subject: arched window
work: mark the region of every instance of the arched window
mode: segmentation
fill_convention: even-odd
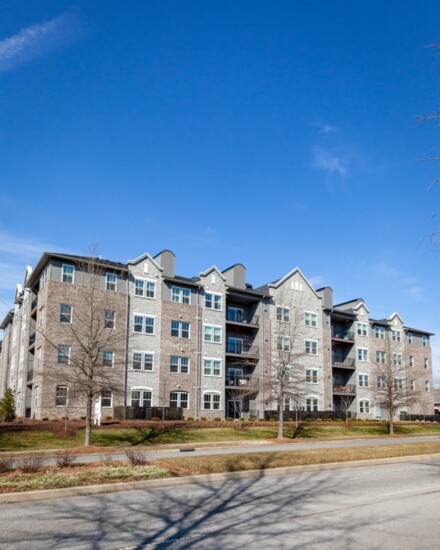
[[[205,392],[204,395],[204,409],[207,410],[219,410],[221,407],[221,397],[220,392]]]
[[[173,407],[181,407],[184,409],[188,409],[189,396],[188,392],[180,391],[170,392],[170,406]]]
[[[148,408],[152,406],[152,398],[153,392],[151,388],[137,387],[131,388],[131,406],[144,407],[148,407]]]

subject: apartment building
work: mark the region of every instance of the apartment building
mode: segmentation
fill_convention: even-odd
[[[386,413],[375,403],[376,365],[389,359],[401,367],[402,376],[395,383],[412,391],[419,390],[417,402],[403,409],[411,414],[433,414],[432,363],[429,332],[407,327],[397,313],[383,320],[372,319],[364,300],[358,299],[334,305],[331,287],[315,289],[297,267],[280,279],[256,288],[246,282],[246,268],[240,263],[222,271],[213,266],[191,278],[175,275],[175,255],[166,249],[154,257],[146,253],[124,264],[100,259],[92,262],[99,268],[93,286],[90,258],[45,252],[34,269],[27,267],[23,283],[17,286],[13,308],[2,321],[3,341],[0,362],[0,393],[8,387],[13,388],[18,415],[27,418],[79,417],[85,414],[84,398],[73,393],[69,377],[69,368],[78,356],[80,343],[75,331],[84,317],[81,313],[91,288],[95,288],[101,309],[99,315],[106,344],[99,350],[113,389],[102,389],[103,416],[111,416],[116,405],[183,407],[186,417],[260,417],[278,407],[271,389],[278,356],[287,356],[302,378],[300,402],[287,396],[284,401],[285,410],[291,411],[298,407],[310,412],[347,410],[363,418],[386,418]]]

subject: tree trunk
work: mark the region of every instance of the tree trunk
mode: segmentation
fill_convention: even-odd
[[[90,446],[91,444],[91,432],[92,412],[93,398],[87,397],[86,416],[85,438],[84,446]]]
[[[284,399],[279,399],[279,404],[278,402],[279,410],[278,431],[278,439],[283,439],[284,437]]]
[[[390,435],[393,435],[394,433],[394,426],[393,415],[391,411],[389,413],[388,430]]]

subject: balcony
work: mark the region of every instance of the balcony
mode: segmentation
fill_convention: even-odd
[[[332,327],[332,339],[338,342],[345,343],[353,344],[354,342],[354,333],[351,331],[344,329],[336,327]]]
[[[243,340],[237,339],[228,339],[226,347],[226,354],[235,357],[252,358],[259,359],[259,347],[246,344]]]
[[[356,386],[354,385],[342,385],[334,384],[333,387],[333,393],[334,395],[338,395],[355,396],[356,394]]]
[[[34,377],[34,373],[33,369],[31,369],[27,371],[27,375],[26,378],[27,382],[32,382]]]
[[[36,338],[36,332],[33,332],[29,337],[29,348],[34,347]]]
[[[242,374],[232,373],[226,375],[225,384],[227,388],[236,388],[245,390],[252,389],[257,390],[258,386],[258,378],[252,377],[250,375]]]
[[[346,369],[355,370],[356,367],[355,363],[355,359],[346,359],[342,361],[334,360],[332,360],[332,367],[335,368]]]
[[[252,316],[245,311],[238,309],[232,308],[228,308],[226,320],[227,324],[242,328],[259,329],[259,315],[254,315]]]

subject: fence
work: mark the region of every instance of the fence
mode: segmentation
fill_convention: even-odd
[[[114,420],[150,420],[153,418],[157,418],[165,420],[183,420],[183,409],[180,407],[147,407],[125,406],[118,406],[114,408]]]
[[[400,420],[403,421],[412,421],[433,422],[440,422],[440,415],[417,415],[404,413],[400,413]]]
[[[304,420],[308,418],[315,420],[318,418],[325,419],[331,419],[335,420],[340,419],[346,420],[346,413],[342,411],[306,411],[300,410],[298,411],[284,411],[284,416],[283,414],[285,420]],[[272,410],[268,411],[266,410],[264,414],[265,420],[269,420],[270,418],[279,419],[279,412],[276,410]],[[356,414],[349,411],[348,410],[347,415],[348,418],[356,418]]]

